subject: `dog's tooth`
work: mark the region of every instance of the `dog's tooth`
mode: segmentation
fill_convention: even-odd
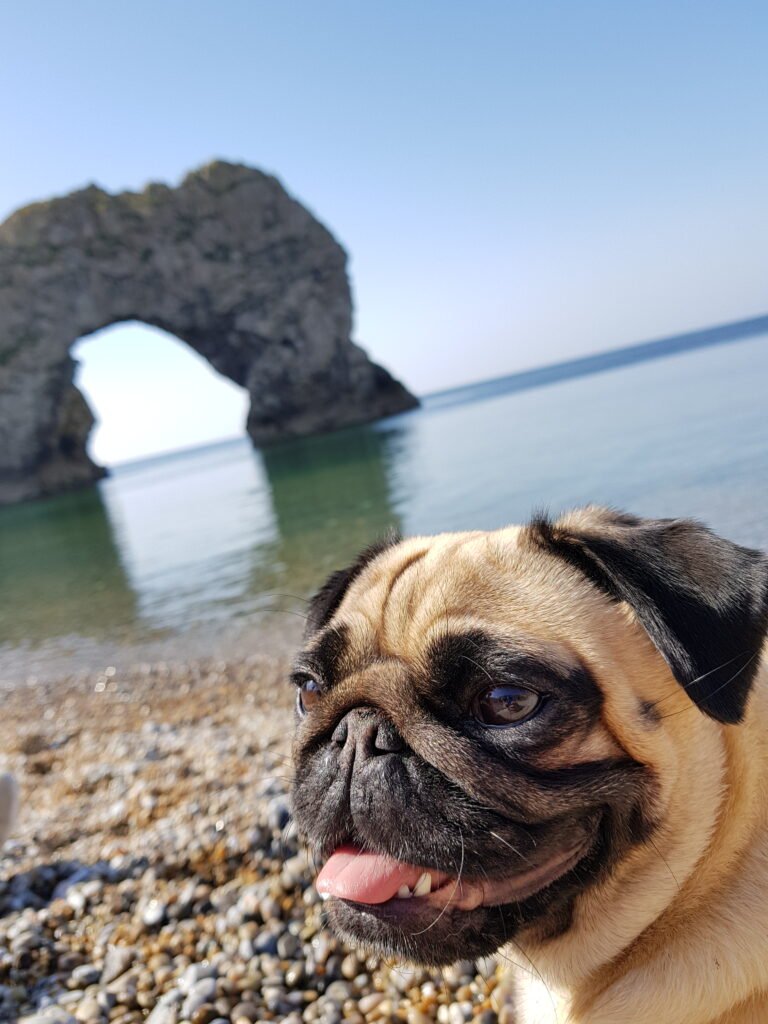
[[[407,899],[411,897],[411,891],[407,885],[402,885],[399,889],[397,893],[397,898],[402,899]]]
[[[423,896],[430,893],[432,880],[430,872],[425,872],[420,877],[413,891],[413,896]]]
[[[321,900],[324,901],[328,900],[330,898],[331,894],[327,892],[320,892],[319,895]]]

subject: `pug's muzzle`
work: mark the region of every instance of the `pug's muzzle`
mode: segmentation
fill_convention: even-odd
[[[555,913],[579,887],[579,876],[594,874],[606,854],[609,810],[583,806],[549,820],[538,820],[520,805],[517,819],[500,813],[467,793],[409,747],[394,725],[374,706],[353,707],[340,718],[330,737],[304,760],[297,775],[294,797],[296,819],[322,868],[315,885],[327,902],[331,921],[341,936],[382,953],[436,965],[493,951],[514,935],[524,922]]]

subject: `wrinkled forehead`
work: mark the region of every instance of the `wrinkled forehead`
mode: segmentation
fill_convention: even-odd
[[[471,637],[478,632],[504,638],[505,642],[567,671],[579,661],[573,645],[574,618],[585,617],[585,604],[605,605],[601,598],[573,571],[526,542],[524,528],[512,527],[500,531],[451,534],[414,538],[391,547],[374,559],[350,586],[329,625],[331,635],[344,629],[346,654],[364,660],[376,658],[399,658],[428,668],[426,661],[447,637],[467,637],[471,647]]]

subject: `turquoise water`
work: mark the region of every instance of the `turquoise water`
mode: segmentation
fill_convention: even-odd
[[[0,511],[0,645],[7,656],[56,639],[70,652],[95,642],[118,649],[160,638],[181,650],[221,631],[240,629],[253,636],[258,626],[302,613],[303,598],[331,571],[392,525],[406,534],[468,528],[490,528],[526,519],[536,507],[558,510],[589,501],[613,504],[646,515],[695,515],[734,540],[768,548],[768,417],[768,335],[514,392],[495,381],[428,399],[421,410],[370,426],[257,451],[241,440],[125,466],[92,490]]]

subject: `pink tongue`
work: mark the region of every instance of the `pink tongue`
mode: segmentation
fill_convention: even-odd
[[[344,846],[336,850],[325,864],[316,881],[317,891],[321,894],[361,903],[376,904],[385,902],[395,896],[402,885],[414,886],[420,874],[419,869],[397,861],[387,856],[361,850],[351,846]]]

